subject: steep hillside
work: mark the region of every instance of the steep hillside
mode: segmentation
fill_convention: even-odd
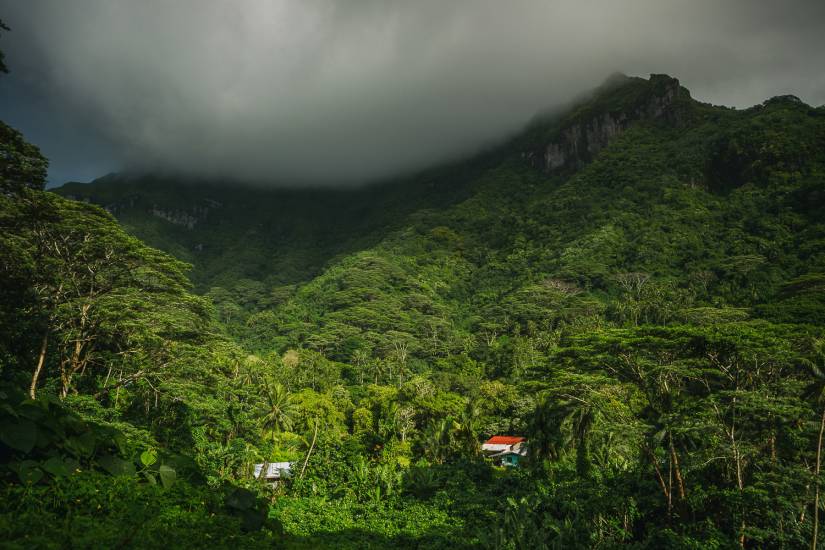
[[[706,106],[675,95],[678,84],[673,81],[647,105],[659,105],[660,98],[674,98],[657,116],[643,117],[625,127],[602,122],[613,116],[622,119],[626,105],[609,94],[604,102],[599,98],[548,129],[542,141],[535,129],[516,145],[529,147],[477,178],[474,196],[453,207],[411,216],[405,229],[389,234],[379,245],[341,261],[273,311],[253,316],[249,321],[257,350],[273,342],[314,347],[342,359],[359,343],[388,350],[387,333],[408,335],[423,358],[461,350],[466,335],[556,328],[567,323],[663,323],[705,315],[762,316],[798,322],[822,322],[822,311],[811,305],[811,311],[791,308],[782,292],[796,278],[825,271],[822,189],[825,110],[812,109],[792,98],[778,98],[743,112]],[[535,169],[536,150],[569,155],[561,167],[542,161],[540,169]],[[630,81],[626,86],[647,93],[661,82],[656,78],[649,82]],[[583,167],[570,172],[568,162]]]
[[[792,97],[778,97],[743,112],[694,102],[674,78],[656,74],[648,80],[616,76],[565,115],[536,121],[527,131],[481,161],[432,172],[406,182],[355,191],[267,191],[205,186],[187,187],[160,180],[119,181],[113,176],[87,186],[68,184],[58,192],[106,205],[132,232],[196,265],[192,276],[201,288],[225,287],[212,293],[227,322],[255,350],[307,345],[343,360],[361,344],[388,350],[387,333],[415,337],[422,358],[460,349],[462,339],[484,327],[497,333],[534,324],[554,326],[583,312],[620,325],[628,314],[638,321],[666,321],[693,315],[702,308],[801,320],[802,310],[769,304],[792,279],[825,270],[822,244],[824,110],[811,108]],[[632,294],[653,294],[637,312],[623,312],[625,299]]]
[[[228,405],[214,442],[193,431],[200,458],[219,479],[242,477],[252,455],[275,461],[303,458],[306,469],[292,487],[272,492],[270,513],[297,547],[566,547],[704,548],[809,546],[819,530],[825,353],[825,108],[813,108],[790,96],[775,97],[749,109],[737,110],[699,103],[674,78],[655,74],[649,79],[616,76],[563,114],[539,118],[521,134],[479,158],[395,183],[357,191],[258,191],[216,186],[184,186],[152,179],[67,186],[57,191],[108,206],[130,231],[194,264],[193,278],[215,306],[214,317],[247,357],[220,363],[231,382],[223,394]],[[494,434],[525,435],[529,441],[518,469],[497,468],[479,454],[479,441]],[[249,406],[259,391],[268,402],[257,421]],[[266,438],[251,446],[259,422]]]
[[[269,285],[294,283],[307,280],[318,273],[332,258],[376,244],[390,229],[399,227],[405,216],[418,209],[449,206],[467,195],[467,183],[491,160],[480,158],[475,161],[424,172],[412,177],[359,189],[259,189],[223,183],[188,182],[165,177],[108,175],[89,184],[69,183],[53,191],[67,197],[100,205],[115,215],[127,230],[144,240],[194,265],[193,282],[201,289],[230,284],[242,278],[264,281]]]
[[[562,117],[557,114],[538,118],[523,135],[464,161],[428,170],[411,176],[355,189],[255,189],[227,182],[189,182],[162,176],[107,175],[89,184],[69,183],[53,191],[67,197],[100,205],[115,215],[128,230],[149,243],[195,265],[192,277],[199,289],[225,285],[244,277],[274,285],[307,281],[334,258],[372,246],[393,229],[404,228],[408,216],[422,210],[443,210],[473,195],[482,175],[508,158],[522,158],[528,165],[570,172],[590,161],[601,149],[632,124],[647,119],[663,119],[677,116],[679,97],[688,95],[675,81],[663,75],[648,81],[616,75],[592,93],[596,98],[575,103],[572,112]]]

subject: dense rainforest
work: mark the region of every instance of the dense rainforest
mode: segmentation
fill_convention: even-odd
[[[702,104],[671,76],[615,77],[562,112],[540,116],[520,134],[470,159],[377,185],[350,190],[250,188],[227,182],[183,182],[167,176],[119,174],[45,191],[47,160],[19,132],[0,123],[0,544],[9,548],[101,547],[466,548],[816,548],[822,532],[822,454],[825,429],[825,111],[785,95],[744,110]],[[527,437],[527,456],[515,469],[496,466],[479,451],[481,442],[495,434]],[[292,477],[273,487],[252,475],[254,463],[292,462]]]

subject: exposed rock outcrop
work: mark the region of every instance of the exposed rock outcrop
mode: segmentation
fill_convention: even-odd
[[[634,123],[643,120],[665,120],[678,123],[679,115],[678,110],[674,108],[678,99],[685,97],[689,98],[689,92],[681,87],[678,80],[666,75],[651,75],[650,81],[641,81],[645,84],[627,103],[614,108],[609,107],[599,108],[597,97],[594,108],[587,109],[563,123],[556,136],[548,143],[542,144],[541,149],[524,152],[522,156],[529,159],[531,163],[548,171],[552,171],[565,168],[577,168],[589,162],[618,136]],[[631,84],[616,84],[613,76],[612,87]],[[631,79],[626,80],[635,84]]]
[[[190,210],[165,210],[154,204],[150,210],[151,214],[173,224],[183,226],[190,230],[194,228],[197,223],[207,219],[209,212],[214,209],[223,206],[220,202],[209,199],[202,199],[207,205],[193,205]]]

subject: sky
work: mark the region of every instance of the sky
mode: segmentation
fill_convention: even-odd
[[[51,159],[50,185],[90,180],[113,171],[161,172],[198,180],[223,179],[270,186],[357,185],[463,157],[517,132],[537,112],[563,104],[617,71],[632,75],[666,73],[679,78],[697,100],[745,108],[778,94],[795,94],[811,105],[825,104],[825,1],[815,0],[243,0],[0,0],[0,16],[12,30],[0,36],[10,74],[0,76],[0,119],[19,129]]]

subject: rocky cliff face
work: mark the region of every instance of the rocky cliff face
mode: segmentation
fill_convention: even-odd
[[[128,195],[117,201],[111,202],[105,202],[91,196],[80,196],[67,192],[66,198],[100,205],[107,211],[118,218],[131,211],[144,211],[169,223],[184,227],[190,230],[194,228],[198,223],[206,220],[211,212],[223,206],[221,202],[206,198],[200,199],[190,204],[185,208],[166,208],[156,203],[146,205],[149,199],[138,194]]]
[[[222,206],[220,202],[209,199],[202,199],[202,204],[192,204],[188,210],[173,210],[165,209],[156,204],[152,206],[150,213],[155,216],[175,225],[183,226],[190,230],[194,228],[197,223],[206,220],[211,211]]]
[[[196,206],[194,214],[185,211],[175,210],[164,210],[155,205],[151,210],[152,215],[175,225],[183,226],[191,230],[196,225],[200,218],[200,213]]]
[[[677,79],[664,75],[651,75],[650,81],[629,104],[603,110],[592,109],[563,123],[555,138],[543,145],[541,149],[523,152],[523,156],[529,159],[532,164],[540,167],[547,171],[552,171],[565,168],[577,168],[589,162],[612,141],[634,123],[643,120],[666,120],[678,123],[679,113],[674,107],[680,98],[690,96],[686,89],[681,88]]]

